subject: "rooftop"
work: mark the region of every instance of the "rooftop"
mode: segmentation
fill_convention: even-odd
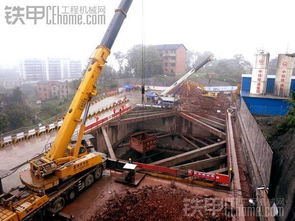
[[[174,50],[180,47],[184,47],[186,51],[188,49],[183,45],[185,44],[163,44],[161,45],[155,45],[156,48],[160,50],[168,50],[166,49],[170,50]]]

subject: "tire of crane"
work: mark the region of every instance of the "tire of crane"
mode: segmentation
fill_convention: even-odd
[[[67,197],[68,201],[71,201],[75,199],[77,194],[78,193],[74,190],[76,189],[72,189],[68,192]]]
[[[85,179],[85,186],[86,188],[90,186],[94,183],[94,176],[91,174],[87,175],[87,177]]]
[[[64,208],[65,204],[65,200],[64,198],[60,196],[61,197],[58,197],[56,198],[48,209],[51,213],[55,214],[62,210]]]
[[[103,170],[102,166],[98,166],[94,172],[94,176],[95,180],[99,180],[102,176],[103,172]]]

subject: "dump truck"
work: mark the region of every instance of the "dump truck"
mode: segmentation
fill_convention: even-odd
[[[112,19],[106,32],[100,44],[96,48],[90,59],[87,67],[84,72],[80,85],[65,116],[63,123],[48,151],[29,162],[29,168],[20,173],[20,179],[24,187],[18,189],[0,196],[0,221],[7,221],[28,220],[35,216],[43,216],[47,212],[55,214],[62,210],[66,203],[74,199],[78,193],[87,188],[102,176],[106,161],[106,156],[102,153],[92,151],[88,144],[83,138],[87,116],[90,104],[91,98],[97,94],[95,86],[108,57],[113,44],[131,5],[132,0],[122,0]],[[75,129],[80,126],[76,141],[72,143],[72,139]]]

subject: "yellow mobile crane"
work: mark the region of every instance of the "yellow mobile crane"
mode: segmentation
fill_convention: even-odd
[[[79,87],[66,114],[62,125],[57,134],[53,143],[48,151],[40,157],[30,161],[30,168],[20,173],[21,182],[26,186],[23,190],[19,190],[17,194],[8,193],[0,195],[0,220],[10,221],[28,219],[45,208],[53,213],[59,212],[64,206],[66,201],[74,199],[76,193],[89,186],[96,180],[100,178],[105,167],[105,163],[106,159],[102,153],[90,151],[86,144],[82,142],[83,138],[84,130],[91,99],[97,92],[95,86],[96,82],[99,77],[109,55],[112,46],[130,7],[132,0],[122,0],[101,42],[91,57]],[[80,124],[80,127],[76,142],[72,144],[71,139],[78,124]],[[84,110],[82,122],[80,118]]]

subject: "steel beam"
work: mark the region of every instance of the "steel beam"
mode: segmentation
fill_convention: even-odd
[[[198,161],[190,163],[182,164],[183,165],[178,165],[172,168],[179,169],[189,169],[200,170],[212,167],[217,166],[221,163],[225,161],[227,157],[226,155],[220,155],[222,156],[212,157],[211,158]]]
[[[158,139],[170,136],[174,135],[170,133],[167,134],[159,135],[158,134],[157,139]]]
[[[232,191],[232,195],[234,198],[238,198],[237,193],[235,190],[242,190],[241,184],[240,173],[238,163],[237,154],[234,139],[234,135],[232,121],[232,116],[228,109],[227,111],[226,119],[227,121],[227,148],[228,162],[228,166],[231,172],[229,172],[230,180],[231,178],[231,183],[230,187]],[[235,201],[233,206],[236,208],[241,204],[237,201]],[[242,217],[245,217],[244,212],[242,209],[241,212]]]
[[[218,169],[217,170],[209,171],[207,172],[210,173],[224,173],[228,171],[228,168],[226,167]]]
[[[200,147],[191,141],[183,135],[179,136],[184,140],[195,148],[197,149],[200,148]]]
[[[136,117],[132,117],[119,120],[112,122],[109,123],[110,126],[113,126],[121,124],[132,123],[145,121],[150,120],[161,118],[175,116],[175,112],[168,112],[164,113],[156,114],[140,116]]]
[[[121,119],[121,120],[124,119],[134,117],[141,117],[149,115],[157,114],[161,113],[165,113],[163,112],[151,112],[147,113],[135,113],[137,114],[129,113],[127,114],[122,116]]]
[[[164,148],[161,148],[157,147],[157,151],[158,150],[162,152],[166,152],[171,154],[174,155],[180,154],[186,152],[182,150],[176,150]]]
[[[226,124],[226,120],[219,118],[218,117],[207,114],[204,115],[204,116],[210,119],[218,122],[224,124]]]
[[[108,151],[110,155],[111,159],[117,160],[116,159],[116,157],[114,152],[110,141],[106,131],[104,126],[103,128],[102,126],[102,131],[105,142],[108,149]]]
[[[202,138],[204,139],[210,144],[217,142],[207,137]]]
[[[199,139],[192,136],[189,136],[189,138],[205,146],[206,146],[208,145],[209,144]]]
[[[189,151],[178,155],[161,160],[157,161],[152,164],[156,165],[167,166],[172,166],[182,162],[196,158],[202,156],[206,154],[211,153],[216,151],[226,144],[226,141],[222,141],[220,142],[200,148],[196,150]]]
[[[181,135],[180,137],[195,148],[196,149],[200,148],[200,147],[185,137],[186,136]],[[208,154],[205,155],[209,158],[210,158],[212,157]]]
[[[204,129],[217,136],[223,139],[227,138],[226,137],[226,134],[223,132],[203,122],[189,115],[182,112],[181,111],[180,116],[189,121],[193,123],[198,125],[199,127]]]
[[[137,112],[131,111],[133,112],[129,112],[127,115],[127,116],[132,115],[148,115],[152,114],[165,113],[164,111],[140,111],[142,112],[138,111]]]
[[[218,122],[208,118],[203,117],[199,115],[192,113],[186,113],[200,120],[205,123],[218,129],[225,130],[226,126],[225,124],[221,123]]]

